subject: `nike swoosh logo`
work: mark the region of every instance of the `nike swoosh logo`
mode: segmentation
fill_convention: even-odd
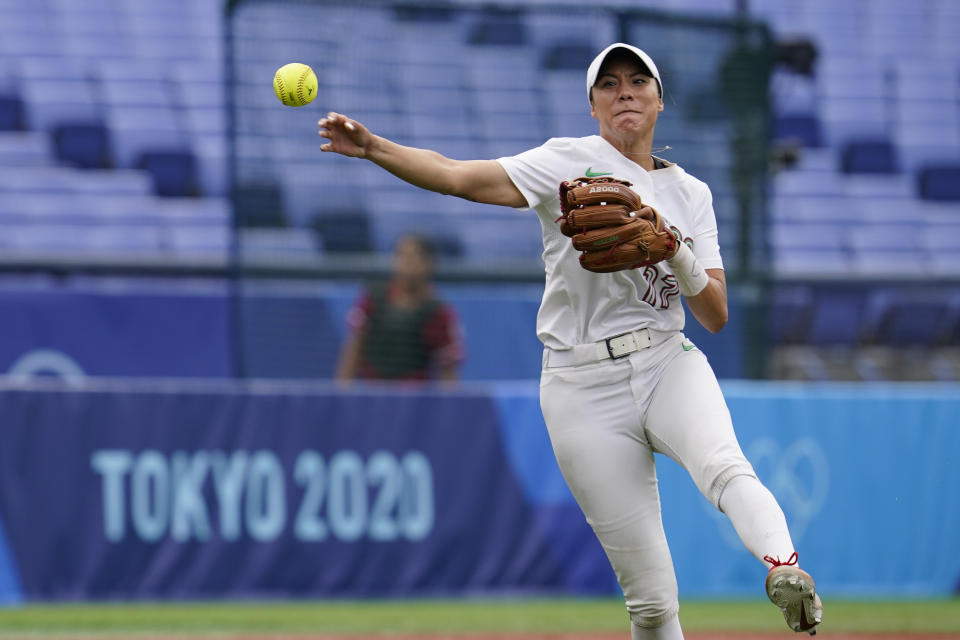
[[[592,172],[592,166],[587,168],[585,172],[585,176],[590,178],[595,177],[607,176],[612,175],[612,172]]]
[[[808,631],[812,629],[817,626],[816,622],[810,624],[807,620],[804,604],[801,601],[800,608],[800,613],[799,626],[801,631]]]
[[[682,347],[684,351],[690,351],[696,349],[696,345],[692,343],[688,344],[686,343],[682,343]]]

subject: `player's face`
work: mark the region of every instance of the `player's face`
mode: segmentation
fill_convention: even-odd
[[[616,57],[607,61],[602,68],[592,89],[591,115],[599,121],[601,129],[608,129],[622,134],[633,133],[644,133],[653,129],[659,112],[663,110],[663,103],[659,95],[659,88],[656,80],[647,74],[644,67],[633,57]]]
[[[394,272],[398,278],[407,281],[423,281],[429,278],[431,271],[431,260],[424,250],[416,240],[406,238],[399,241],[395,249],[393,262]]]

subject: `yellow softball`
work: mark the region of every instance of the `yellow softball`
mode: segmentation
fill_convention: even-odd
[[[305,106],[315,99],[318,87],[316,75],[310,66],[300,63],[290,63],[281,67],[276,71],[274,79],[274,89],[277,96],[284,105],[295,107]]]

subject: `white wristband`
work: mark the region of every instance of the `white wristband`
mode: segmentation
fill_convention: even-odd
[[[689,297],[697,295],[706,287],[710,279],[689,247],[681,241],[679,248],[675,255],[667,261],[678,282],[680,291],[684,296]]]

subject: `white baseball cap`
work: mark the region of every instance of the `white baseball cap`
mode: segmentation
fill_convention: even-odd
[[[657,80],[660,93],[662,97],[663,89],[659,72],[651,57],[645,52],[638,48],[628,44],[618,42],[608,46],[595,57],[589,66],[587,71],[586,86],[589,99],[591,89],[595,83],[601,67],[608,54],[617,49],[624,49],[632,53],[642,62],[653,77]]]

